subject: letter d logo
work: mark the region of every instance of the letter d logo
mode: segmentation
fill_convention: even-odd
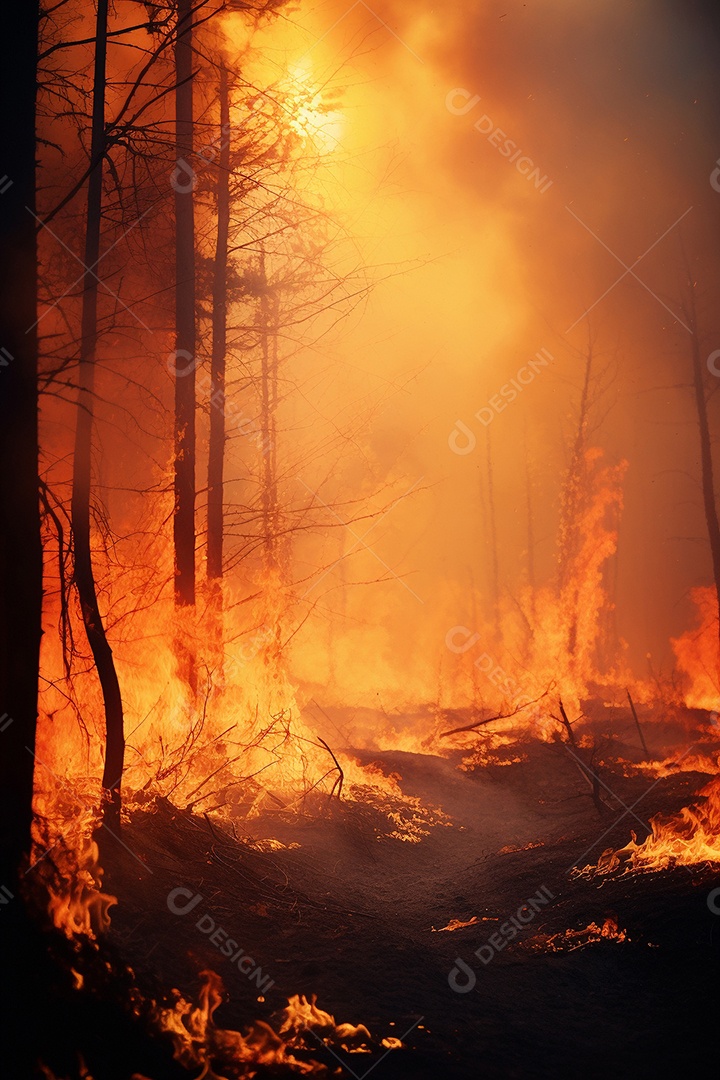
[[[463,994],[472,991],[476,984],[476,976],[474,972],[459,956],[448,976],[448,983],[451,989],[455,992]],[[458,976],[464,975],[468,982],[458,982]]]
[[[195,172],[185,159],[178,157],[175,168],[171,176],[171,184],[174,190],[180,194],[189,193],[193,191],[197,184],[197,176]]]
[[[716,167],[710,175],[710,184],[714,191],[720,193],[720,158],[716,163]]]
[[[458,87],[448,92],[445,103],[448,111],[455,115],[465,115],[473,109],[477,103],[481,100],[479,95],[472,95],[468,90]]]
[[[448,438],[448,445],[452,452],[460,456],[464,456],[471,453],[475,448],[477,440],[471,429],[460,420],[457,420],[455,426],[450,434]]]
[[[167,895],[167,906],[170,912],[177,915],[183,915],[188,913],[193,910],[202,899],[202,896],[184,887],[176,887]]]

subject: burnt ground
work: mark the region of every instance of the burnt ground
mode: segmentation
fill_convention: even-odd
[[[717,1021],[720,917],[707,906],[708,892],[720,884],[720,867],[677,868],[657,873],[588,878],[571,876],[571,867],[595,862],[604,848],[623,846],[652,814],[674,812],[709,779],[699,773],[678,773],[661,780],[623,774],[616,765],[601,766],[608,807],[601,813],[563,747],[537,743],[526,747],[527,761],[466,773],[456,768],[460,760],[396,752],[361,752],[358,757],[400,775],[403,791],[445,811],[451,824],[434,826],[420,844],[382,838],[382,815],[348,799],[317,804],[312,815],[291,819],[279,812],[231,827],[159,802],[134,815],[107,870],[106,887],[119,895],[109,939],[139,975],[152,974],[160,984],[196,997],[201,969],[210,967],[223,978],[229,997],[215,1017],[222,1026],[241,1029],[252,1019],[270,1019],[293,993],[312,994],[340,1022],[365,1023],[377,1043],[373,1054],[331,1056],[319,1046],[316,1056],[345,1077],[412,1078],[665,1076],[692,1075],[718,1061],[720,1026]],[[196,927],[204,914],[236,940],[275,981],[265,996]],[[543,885],[553,898],[516,938],[484,964],[472,954]],[[612,914],[630,940],[609,940],[558,953],[546,951],[545,936],[601,922]],[[454,992],[447,980],[458,956],[473,968],[477,981],[469,993]],[[168,893],[178,886],[202,897],[191,914],[173,915],[166,904]],[[656,727],[648,739],[658,744],[690,745],[695,735]],[[613,752],[622,757],[640,757],[631,732],[622,732]],[[299,847],[257,851],[256,840],[265,836]],[[386,1053],[378,1044],[387,1035],[402,1037],[406,1048]],[[452,920],[486,920],[452,932],[435,932]]]

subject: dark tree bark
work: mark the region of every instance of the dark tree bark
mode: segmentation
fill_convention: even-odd
[[[30,853],[42,593],[42,559],[38,489],[37,310],[37,226],[35,216],[35,123],[36,71],[39,15],[37,2],[12,3],[4,14],[0,53],[0,73],[3,107],[0,111],[0,242],[0,484],[0,906],[19,910],[20,867]],[[13,923],[9,911],[1,914],[6,931]]]
[[[217,394],[221,405],[215,408],[211,402],[208,461],[207,577],[210,582],[217,582],[223,577],[223,536],[224,524],[223,501],[224,461],[226,439],[224,402],[226,378],[228,237],[230,212],[230,140],[228,72],[221,66],[219,87],[220,101],[220,131],[221,145],[218,166],[217,203],[217,231],[212,295],[212,328],[211,383],[213,394]],[[222,594],[218,588],[218,603]]]
[[[92,440],[94,421],[94,381],[98,332],[97,320],[98,278],[94,270],[99,260],[101,227],[103,162],[105,135],[105,78],[107,42],[107,0],[98,0],[96,29],[91,148],[91,159],[95,164],[89,178],[84,259],[86,270],[83,284],[81,340],[78,379],[79,384],[74,452],[71,509],[74,550],[74,579],[78,592],[84,625],[101,686],[105,716],[105,754],[102,784],[106,797],[103,814],[104,823],[114,832],[120,829],[121,789],[125,745],[122,698],[111,646],[108,641],[98,601],[91,550]]]
[[[688,301],[683,307],[692,332],[691,343],[691,354],[694,392],[698,423],[701,469],[701,481],[704,511],[712,561],[714,583],[718,602],[718,660],[716,676],[720,679],[720,525],[715,495],[712,447],[704,382],[704,367],[701,355],[693,282],[689,278],[688,285]]]
[[[5,976],[0,1001],[4,1024],[2,1075],[23,1078],[31,1075],[37,1040],[28,1037],[31,1016],[36,1019],[37,979],[42,977],[43,949],[29,916],[21,889],[31,851],[39,657],[42,608],[42,557],[38,487],[38,442],[37,233],[35,187],[35,110],[39,4],[27,1],[11,5],[3,12],[3,30],[0,42],[0,246],[0,542],[0,937]]]
[[[177,0],[177,38],[175,48],[176,85],[175,94],[176,148],[175,195],[176,241],[176,284],[175,295],[176,317],[175,440],[174,473],[174,514],[175,602],[180,607],[194,606],[195,602],[195,418],[196,397],[195,374],[196,335],[193,171],[193,17],[192,0]]]

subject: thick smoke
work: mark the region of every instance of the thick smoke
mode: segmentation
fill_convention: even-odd
[[[393,669],[398,692],[414,678],[433,688],[448,626],[488,620],[494,591],[485,442],[491,437],[500,594],[511,597],[529,577],[525,487],[529,475],[533,510],[533,570],[540,582],[554,573],[559,486],[576,426],[586,351],[592,341],[598,382],[591,420],[592,442],[604,448],[607,462],[628,461],[618,555],[606,582],[616,607],[615,627],[638,674],[645,675],[648,652],[656,665],[670,663],[669,638],[689,624],[689,587],[711,581],[699,485],[699,453],[690,382],[690,340],[682,308],[689,274],[695,287],[703,356],[720,347],[720,330],[713,300],[719,283],[716,248],[720,193],[712,179],[720,149],[714,55],[717,21],[701,4],[543,2],[423,5],[381,4],[349,13],[318,45],[328,71],[335,64],[346,102],[346,147],[356,155],[355,167],[342,170],[347,207],[355,205],[366,251],[379,263],[419,263],[413,270],[378,287],[363,320],[341,344],[341,358],[361,365],[373,379],[415,377],[394,395],[367,435],[376,474],[392,473],[423,489],[398,505],[374,537],[378,553],[423,602],[393,579],[345,603],[348,648],[354,657],[358,693],[375,671],[381,687]],[[342,13],[340,4],[316,11],[313,29],[322,34]],[[457,445],[470,451],[454,455],[447,440],[459,419],[464,427]],[[550,354],[552,361],[528,378],[528,363]],[[480,612],[469,600],[473,582],[482,596]]]

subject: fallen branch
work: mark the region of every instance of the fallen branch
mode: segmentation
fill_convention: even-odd
[[[477,721],[472,724],[456,728],[449,731],[440,733],[440,737],[447,737],[456,734],[474,730],[480,727],[497,720],[507,719],[516,715],[529,706],[536,704],[543,699],[549,691],[545,691],[542,695],[533,700],[520,705],[511,712],[506,714],[500,714]]]

